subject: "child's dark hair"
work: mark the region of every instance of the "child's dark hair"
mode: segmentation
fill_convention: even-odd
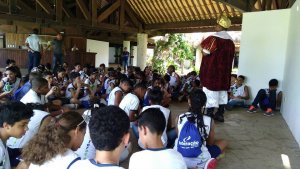
[[[167,83],[170,82],[170,75],[166,74],[165,76],[164,74],[164,79]]]
[[[42,76],[40,72],[30,72],[29,77],[30,82],[31,81],[36,78],[42,78]]]
[[[44,86],[48,86],[48,81],[46,79],[39,77],[40,78],[36,78],[32,79],[31,84],[32,84],[32,88],[33,90],[37,90],[39,88]]]
[[[16,66],[13,66],[6,68],[5,72],[6,71],[10,71],[14,73],[15,74],[19,73],[18,72],[18,68]]]
[[[46,72],[43,72],[43,77],[50,76],[54,75],[51,73],[53,72],[48,71],[44,71]]]
[[[159,87],[155,87],[149,91],[148,92],[147,96],[151,102],[151,104],[156,104],[160,105],[162,101],[163,97],[163,93]]]
[[[278,86],[278,80],[276,79],[271,79],[269,82],[269,86],[273,86],[271,87],[275,86]]]
[[[60,67],[57,69],[58,74],[60,72],[66,72],[66,70],[64,68]]]
[[[26,106],[34,110],[38,110],[45,111],[46,107],[45,105],[36,103],[27,103]]]
[[[17,122],[18,122],[25,119],[29,119],[33,116],[33,112],[31,108],[27,107],[24,103],[20,102],[10,102],[0,105],[0,127],[3,127],[3,123],[6,123],[12,126]]]
[[[130,128],[130,123],[128,115],[121,109],[119,107],[115,106],[106,106],[108,107],[96,108],[91,110],[92,117],[91,118],[89,122],[89,126],[90,134],[92,142],[97,150],[102,151],[112,151],[116,149],[120,144],[124,135],[128,133]]]
[[[200,87],[200,80],[196,80],[198,79],[194,80],[195,85],[196,87]]]
[[[155,133],[159,135],[161,135],[163,132],[166,126],[166,120],[164,115],[159,108],[149,108],[142,112],[138,120],[138,123],[139,127],[143,126],[148,127],[151,133]]]
[[[194,114],[194,117],[196,117],[197,127],[201,132],[202,133],[204,133],[204,138],[207,138],[208,136],[208,135],[205,129],[205,123],[204,125],[203,115],[201,111],[207,100],[207,98],[204,92],[200,89],[196,89],[189,95],[190,105],[190,112]],[[191,120],[195,120],[195,118],[188,118],[189,122]],[[204,141],[203,139],[202,141]]]
[[[72,81],[78,77],[80,77],[80,74],[77,72],[71,72],[69,78],[70,76],[70,78]]]
[[[241,75],[239,75],[238,78],[240,78],[244,80],[246,79],[245,76]]]
[[[12,59],[7,59],[6,62],[7,65],[9,65],[13,63],[14,63],[15,65],[16,61]]]
[[[86,124],[83,118],[79,113],[75,112],[70,112],[62,114],[59,118],[53,120],[45,127],[40,129],[40,130],[28,143],[23,149],[22,156],[25,162],[40,165],[48,161],[54,157],[59,154],[63,154],[68,150],[67,145],[71,142],[71,137],[68,133],[72,130],[79,128],[79,130],[83,130],[86,128]]]

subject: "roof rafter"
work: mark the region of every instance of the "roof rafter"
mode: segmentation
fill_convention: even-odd
[[[117,9],[119,8],[121,4],[120,0],[118,0],[115,2],[108,8],[98,16],[98,21],[101,22],[104,20],[110,15]]]
[[[52,14],[53,13],[53,9],[51,7],[49,3],[44,0],[36,0],[36,1],[42,8],[47,14]]]
[[[214,0],[214,1],[223,3],[224,4],[234,7],[234,8],[239,10],[241,12],[248,12],[252,11],[252,7],[253,8],[256,1],[257,0]]]
[[[91,18],[91,14],[90,14],[88,9],[85,4],[83,0],[76,0],[76,2],[82,13],[86,20],[90,20]]]

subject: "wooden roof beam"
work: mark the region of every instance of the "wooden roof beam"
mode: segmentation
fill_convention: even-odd
[[[87,8],[83,0],[76,0],[76,2],[82,13],[86,20],[90,20],[91,18],[91,16],[88,9]]]
[[[22,10],[23,13],[24,11],[27,15],[34,16],[36,15],[35,9],[32,8],[28,5],[22,0],[17,0],[17,4],[16,5],[20,7]]]
[[[131,8],[127,2],[125,4],[125,10],[127,14],[130,18],[131,22],[132,20],[133,25],[139,28],[140,30],[142,27],[142,25],[139,19],[137,18],[135,13]]]
[[[205,27],[193,28],[179,29],[163,30],[160,31],[160,35],[162,36],[168,33],[188,33],[205,32],[215,32],[215,28],[213,26],[211,27]],[[241,25],[235,25],[231,26],[228,30],[229,31],[241,31]]]
[[[110,15],[117,9],[119,8],[121,4],[120,0],[118,0],[114,3],[108,8],[98,16],[98,22],[102,22],[104,20]]]
[[[187,28],[200,27],[205,26],[209,26],[216,25],[216,20],[214,19],[208,19],[206,20],[193,21],[183,22],[168,23],[158,24],[149,24],[145,25],[145,30],[157,30],[170,29]],[[233,25],[234,24],[241,24],[242,22],[242,18],[230,18]]]
[[[49,13],[49,15],[53,13],[53,10],[48,2],[44,0],[36,0],[36,1],[42,8],[48,15]]]
[[[253,8],[256,1],[257,0],[214,0],[214,1],[222,3],[233,7],[241,12],[248,12],[252,11]]]
[[[55,5],[56,11],[56,21],[61,22],[62,20],[63,9],[61,8],[63,8],[63,4],[62,0],[56,0],[56,7]]]

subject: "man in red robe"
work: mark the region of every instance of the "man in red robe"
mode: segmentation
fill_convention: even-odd
[[[207,115],[213,117],[220,122],[224,122],[224,110],[226,103],[227,105],[228,97],[227,92],[230,87],[230,78],[233,60],[234,56],[235,46],[230,35],[225,31],[231,26],[231,22],[226,16],[222,16],[217,20],[216,33],[213,35],[208,37],[202,41],[200,45],[202,49],[203,56],[201,65],[200,70],[200,79],[203,86],[203,90],[206,94],[207,98],[206,109],[207,107]],[[214,115],[214,108],[217,106],[218,110]]]

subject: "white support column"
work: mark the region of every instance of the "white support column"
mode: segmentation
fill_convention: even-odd
[[[132,51],[132,56],[134,56],[132,64],[132,66],[137,66],[137,55],[138,57],[137,52],[137,46],[133,46]]]
[[[137,67],[138,65],[141,69],[142,70],[144,69],[146,65],[147,49],[147,42],[148,36],[147,34],[139,33],[137,35],[137,45],[138,43],[137,50]]]
[[[197,48],[196,51],[196,56],[195,67],[197,70],[200,69],[201,64],[202,60],[202,55],[201,48]],[[197,73],[199,73],[198,71]]]

